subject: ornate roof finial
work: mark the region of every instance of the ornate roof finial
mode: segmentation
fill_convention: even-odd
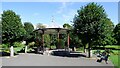
[[[52,17],[52,21],[50,22],[52,22],[50,26],[50,28],[59,28],[59,25],[56,24],[54,18],[53,14]]]

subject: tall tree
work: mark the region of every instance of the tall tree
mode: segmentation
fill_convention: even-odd
[[[2,44],[2,23],[0,19],[0,44]]]
[[[24,37],[25,42],[26,40],[25,53],[27,53],[27,47],[30,42],[34,41],[33,33],[34,27],[32,24],[33,23],[27,22],[24,23],[24,28],[26,31],[26,35]]]
[[[106,23],[107,18],[108,20],[107,15],[103,7],[103,6],[96,4],[98,3],[91,2],[93,3],[90,3],[86,5],[81,7],[81,9],[77,11],[78,15],[75,16],[73,21],[74,25],[73,23],[75,33],[77,33],[79,37],[82,41],[83,42],[86,44],[88,44],[88,57],[91,57],[90,50],[91,52],[91,48],[94,43],[94,41],[95,41],[101,38],[103,41],[105,39],[102,39],[103,35],[104,37],[108,36],[109,31],[104,30],[106,29],[109,30],[105,27],[107,27],[111,28],[111,26],[107,24]],[[111,24],[112,24],[112,22],[108,22]]]
[[[9,43],[10,45],[11,47],[12,45],[11,50],[13,50],[13,43],[16,41],[22,41],[22,39],[26,31],[25,30],[21,22],[21,20],[20,16],[16,14],[16,13],[11,10],[6,10],[8,11],[3,11],[2,18],[2,43]],[[13,56],[13,51],[10,52],[12,53],[11,56]]]
[[[16,13],[11,10],[6,10],[8,11],[3,11],[2,18],[2,42],[5,43],[10,43],[11,44],[16,41],[21,41],[20,37],[21,39],[22,35],[23,37],[26,32],[21,22],[21,20],[20,16],[16,14]]]
[[[118,23],[114,29],[115,37],[116,41],[117,39],[117,44],[120,45],[120,23]]]
[[[26,44],[29,45],[27,44],[33,40],[33,38],[32,40],[33,36],[32,33],[33,35],[34,26],[31,24],[33,23],[27,22],[24,23],[24,29],[26,30],[25,41],[26,39]]]

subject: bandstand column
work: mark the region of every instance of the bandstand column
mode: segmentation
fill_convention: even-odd
[[[57,43],[58,47],[57,46],[58,50],[60,47],[59,42],[59,38],[60,32],[59,34],[60,29],[57,29],[58,35],[58,45]]]
[[[69,52],[70,39],[69,35],[69,31],[67,31],[67,48]]]
[[[42,48],[44,54],[44,30],[42,30],[43,34],[42,32]]]

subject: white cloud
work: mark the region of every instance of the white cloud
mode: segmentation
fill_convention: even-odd
[[[69,6],[71,6],[75,3],[73,2],[62,2],[62,4],[59,8],[57,12],[59,14],[61,14],[61,17],[63,21],[64,22],[60,24],[66,23],[70,23],[70,21],[72,21],[74,17],[75,14],[77,13],[76,10],[71,9]],[[62,28],[63,26],[62,25],[58,26]]]
[[[58,11],[56,12],[58,13],[62,13],[67,7],[67,6],[66,2],[62,2],[62,5],[60,6]]]
[[[57,12],[57,13],[62,14],[62,19],[63,17],[64,22],[66,22],[66,23],[71,21],[73,18],[76,12],[77,11],[70,8],[68,7],[74,4],[74,2],[62,2],[61,8],[60,6],[59,9]]]
[[[38,16],[40,14],[38,13],[34,13],[33,16]]]
[[[58,9],[57,13],[60,13],[58,14],[62,13],[68,9],[68,6],[75,4],[72,2],[62,2],[62,4]]]
[[[75,11],[77,10],[70,9],[68,13],[67,14],[63,14],[62,17],[64,21],[64,23],[68,23],[73,20],[74,17],[77,12]]]

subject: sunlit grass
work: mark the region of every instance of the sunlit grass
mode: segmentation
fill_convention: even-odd
[[[109,58],[112,62],[114,65],[115,66],[118,66],[118,63],[119,59],[118,61],[119,56],[117,55],[111,54],[110,58]],[[117,68],[118,67],[116,67],[116,68]]]

